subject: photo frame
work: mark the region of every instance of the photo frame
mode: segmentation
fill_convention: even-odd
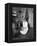
[[[36,5],[34,4],[26,4],[14,3],[8,3],[6,4],[5,5],[5,42],[11,43],[20,42],[32,42],[36,41]]]

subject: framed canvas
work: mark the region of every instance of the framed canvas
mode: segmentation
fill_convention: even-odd
[[[36,5],[34,4],[24,4],[12,3],[8,3],[6,4],[5,5],[5,42],[11,43],[18,42],[31,42],[36,41]]]

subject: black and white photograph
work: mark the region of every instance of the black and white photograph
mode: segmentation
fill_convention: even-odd
[[[37,46],[37,0],[0,0],[0,46]]]
[[[36,24],[36,20],[35,18],[36,16],[35,17],[36,13],[35,15],[36,7],[35,6],[37,5],[33,5],[21,4],[5,4],[5,42],[10,42],[8,43],[15,42],[27,42],[36,41],[36,26],[35,28]]]

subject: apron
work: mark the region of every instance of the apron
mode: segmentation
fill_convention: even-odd
[[[27,34],[28,30],[28,25],[27,21],[23,21],[23,26],[21,31],[19,32],[24,35]]]

